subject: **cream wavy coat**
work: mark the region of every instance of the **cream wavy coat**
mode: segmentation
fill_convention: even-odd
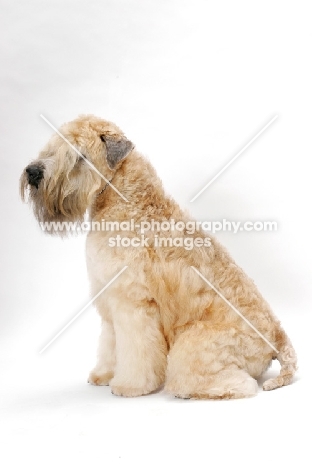
[[[94,302],[102,319],[102,327],[97,364],[89,377],[89,382],[98,385],[110,385],[113,394],[125,396],[139,396],[155,391],[164,384],[166,392],[182,398],[238,398],[252,396],[257,392],[257,379],[268,367],[273,359],[277,358],[281,365],[280,375],[265,382],[262,388],[269,390],[289,384],[296,370],[296,355],[285,332],[254,284],[218,242],[212,238],[210,247],[196,247],[189,251],[181,247],[154,247],[152,241],[149,247],[109,247],[109,239],[119,232],[92,231],[88,235],[86,249],[88,271],[91,283],[91,295],[96,295],[126,264],[127,268]],[[161,221],[173,219],[186,222],[190,219],[164,191],[161,183],[150,163],[139,153],[114,124],[91,116],[83,116],[61,127],[62,134],[127,198],[128,203],[108,185],[101,194],[106,182],[57,135],[53,136],[36,161],[31,162],[43,168],[43,177],[38,187],[30,185],[25,171],[21,177],[22,196],[29,188],[29,198],[38,221],[81,221],[87,209],[93,221],[125,221],[133,218],[137,222],[150,220]],[[200,271],[266,338],[279,352],[277,353],[230,308],[197,274],[192,267]],[[190,234],[173,231],[161,235],[176,237],[205,237],[203,231]],[[122,231],[121,236],[140,237],[140,232]],[[153,237],[155,233],[147,232],[147,236]]]

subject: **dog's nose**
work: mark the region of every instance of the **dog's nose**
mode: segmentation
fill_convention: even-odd
[[[42,167],[35,165],[31,165],[26,168],[27,177],[28,175],[28,180],[29,184],[35,186],[38,190],[39,184],[40,182],[43,177],[43,171]]]

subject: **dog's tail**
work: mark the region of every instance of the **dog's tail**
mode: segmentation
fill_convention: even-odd
[[[279,322],[277,322],[276,327],[276,335],[275,340],[276,348],[280,352],[273,357],[278,360],[281,366],[280,374],[275,378],[270,379],[264,382],[263,387],[264,390],[271,390],[290,384],[297,369],[297,358],[296,353],[288,337],[285,332],[282,328]]]

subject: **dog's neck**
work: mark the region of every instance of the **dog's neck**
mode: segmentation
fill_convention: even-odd
[[[119,220],[144,218],[146,210],[154,213],[155,217],[175,217],[175,219],[182,219],[183,214],[180,209],[173,213],[172,210],[171,198],[166,195],[164,191],[160,180],[150,162],[139,153],[135,151],[122,162],[113,175],[112,183],[117,190],[122,194],[127,197],[126,201],[119,193],[114,190],[106,189],[107,185],[102,188],[101,195],[97,194],[91,207],[90,215],[92,220],[95,221],[102,219],[115,219],[117,215]]]
[[[101,190],[97,195],[97,197],[101,195],[111,183],[114,177],[114,176],[108,181],[107,182]]]

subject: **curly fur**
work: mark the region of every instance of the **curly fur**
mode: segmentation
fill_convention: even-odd
[[[201,398],[220,399],[248,397],[257,393],[257,379],[268,367],[273,359],[277,358],[281,365],[280,376],[265,382],[262,388],[269,390],[289,384],[296,370],[296,355],[287,335],[252,281],[234,261],[225,249],[212,237],[210,247],[199,247],[189,250],[179,247],[111,247],[107,244],[112,232],[94,231],[87,236],[87,264],[93,296],[127,264],[127,270],[94,302],[103,321],[97,363],[89,378],[89,382],[96,385],[109,385],[115,395],[138,396],[154,391],[164,384],[168,393],[183,398]],[[93,221],[120,221],[134,219],[136,223],[146,220],[162,221],[172,219],[187,222],[190,218],[165,191],[151,164],[135,148],[113,168],[107,162],[107,149],[105,145],[105,135],[114,138],[126,138],[114,124],[92,116],[83,116],[61,127],[61,131],[94,165],[128,199],[127,203],[109,186],[100,194],[105,182],[57,135],[53,136],[35,163],[44,166],[44,177],[38,188],[30,187],[29,200],[39,221],[82,221],[87,209]],[[276,354],[193,270],[193,265],[280,351]],[[21,191],[24,198],[28,188],[28,180],[24,171],[21,180]],[[168,231],[164,236],[180,237],[186,233]],[[122,231],[123,236],[134,237],[140,233]],[[197,232],[192,236],[204,238],[204,232]]]

